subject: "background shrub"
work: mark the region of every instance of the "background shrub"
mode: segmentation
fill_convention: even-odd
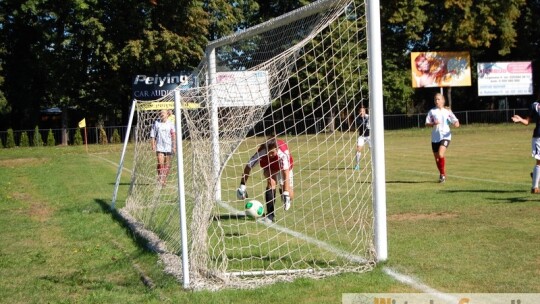
[[[102,144],[107,144],[108,142],[106,131],[102,128],[100,128],[99,131],[99,143]]]
[[[44,146],[42,145],[44,144],[43,142],[41,134],[40,134],[38,126],[36,126],[35,129],[33,139],[33,146],[38,147]]]
[[[54,135],[52,129],[49,129],[48,135],[47,138],[47,146],[55,146],[55,140]]]
[[[83,141],[81,133],[81,129],[79,128],[77,128],[74,135],[74,145],[82,145],[83,143]]]
[[[21,147],[29,147],[30,145],[29,139],[28,135],[26,131],[25,131],[23,132],[22,132],[19,145]]]
[[[7,137],[6,144],[6,148],[14,148],[16,146],[14,136],[14,132],[12,128],[9,128],[7,131]]]
[[[113,134],[111,139],[111,143],[116,144],[117,144],[121,143],[121,139],[119,133],[120,132],[116,129],[114,129]]]

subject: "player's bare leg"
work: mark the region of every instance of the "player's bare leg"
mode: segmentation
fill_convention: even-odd
[[[360,162],[362,154],[362,146],[357,146],[355,157],[355,166],[354,168],[355,170],[359,170],[360,168]]]
[[[164,153],[158,152],[157,155],[158,164],[157,165],[158,181],[161,185],[163,182],[163,177],[166,169],[165,168],[165,157]]]
[[[161,180],[161,184],[164,185],[165,185],[170,169],[171,165],[171,156],[169,155],[165,155],[164,158],[164,167],[162,176]]]
[[[360,163],[365,142],[363,139],[359,138],[357,141],[355,157],[355,165],[354,170],[360,170]]]
[[[539,184],[540,180],[540,159],[539,161],[537,158],[535,167],[533,168],[532,177],[532,182],[531,193],[536,194],[540,194]]]

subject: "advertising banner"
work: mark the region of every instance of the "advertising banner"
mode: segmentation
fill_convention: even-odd
[[[167,95],[179,86],[185,89],[193,88],[197,86],[197,79],[188,72],[171,72],[166,74],[144,75],[136,75],[133,80],[132,87],[133,98],[140,100],[155,100]]]
[[[218,97],[218,106],[222,107],[247,106],[270,105],[270,93],[268,75],[267,71],[233,71],[231,72],[220,72],[216,73],[216,85],[213,86],[213,93]]]
[[[433,87],[448,87],[471,86],[471,80],[470,57],[468,52],[411,52],[411,59],[412,81],[412,88]]]
[[[345,304],[527,304],[540,303],[540,293],[451,293],[447,294],[439,293],[358,293],[346,293],[342,295],[342,303]]]
[[[478,77],[478,96],[497,96],[520,95],[533,95],[532,63],[529,61],[524,61],[522,62],[496,62],[478,63],[477,67]]]

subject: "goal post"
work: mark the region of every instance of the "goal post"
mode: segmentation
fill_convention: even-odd
[[[374,188],[373,202],[374,210],[374,237],[376,256],[379,262],[386,261],[388,257],[387,238],[386,201],[386,189],[384,139],[384,115],[382,79],[382,58],[380,24],[380,9],[379,0],[367,0],[367,18],[368,22],[367,27],[368,36],[369,78],[369,87],[371,104],[370,108],[373,119],[372,122],[373,146]]]
[[[282,16],[208,44],[203,60],[192,77],[197,86],[178,88],[171,94],[155,101],[134,101],[131,121],[135,121],[134,142],[123,147],[133,147],[130,187],[126,201],[119,205],[119,213],[126,218],[132,228],[149,240],[157,250],[167,272],[178,277],[186,289],[248,288],[277,281],[287,281],[299,277],[321,277],[346,272],[363,272],[372,269],[376,263],[387,259],[382,87],[378,1],[342,0],[319,0]],[[248,200],[238,200],[236,192],[245,166],[251,156],[271,136],[287,143],[294,160],[293,165],[294,196],[290,210],[284,210],[278,185],[273,193],[260,166],[253,167],[246,187],[250,198],[258,200],[268,209],[273,201],[275,219],[272,223],[249,217],[243,208]],[[159,183],[156,156],[149,143],[150,128],[163,108],[174,109],[177,138],[177,155],[171,155],[171,166],[167,168],[166,183]],[[358,134],[354,126],[359,107],[369,108],[371,135],[363,150],[357,152]],[[114,208],[119,184],[119,169],[113,197]],[[124,150],[120,164],[124,163]]]

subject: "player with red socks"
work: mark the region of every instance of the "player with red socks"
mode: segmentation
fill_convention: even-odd
[[[152,149],[156,152],[157,162],[158,181],[160,185],[164,185],[171,166],[171,155],[176,152],[175,137],[175,131],[174,124],[169,119],[169,114],[167,110],[161,110],[160,115],[160,119],[155,121],[152,127],[150,135],[152,142]]]
[[[450,125],[456,127],[460,126],[459,120],[449,108],[445,107],[445,99],[443,95],[439,93],[437,93],[434,98],[435,107],[430,110],[427,115],[425,125],[432,127],[431,138],[433,155],[434,155],[437,167],[439,171],[439,182],[442,183],[446,181],[445,162],[445,153],[451,141],[451,136]]]

